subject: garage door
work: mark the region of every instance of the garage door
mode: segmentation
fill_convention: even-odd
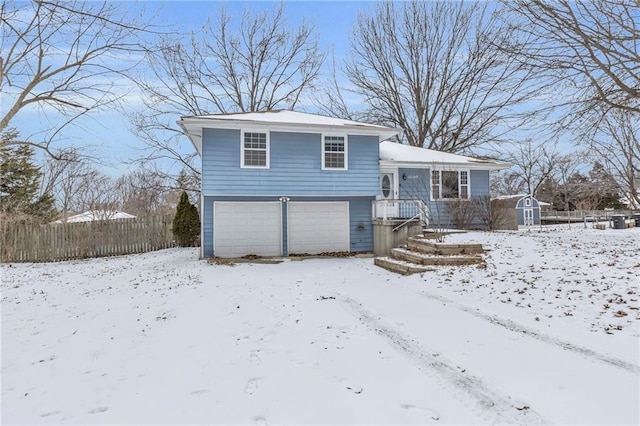
[[[221,257],[238,257],[250,254],[265,256],[278,256],[282,254],[281,248],[282,238],[281,203],[277,202],[214,202],[214,255]]]
[[[288,207],[288,250],[290,254],[301,253],[315,254],[325,252],[349,251],[349,202],[289,202]]]

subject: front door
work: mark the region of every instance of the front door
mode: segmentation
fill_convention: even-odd
[[[396,218],[398,215],[398,203],[397,199],[398,194],[397,181],[397,170],[381,170],[380,181],[380,193],[377,200],[384,200],[384,202],[378,202],[378,206],[377,217],[388,218]]]

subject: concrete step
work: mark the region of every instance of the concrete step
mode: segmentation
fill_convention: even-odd
[[[423,228],[423,237],[426,239],[439,239],[443,238],[448,235],[465,233],[468,231],[462,230],[458,230],[444,229],[438,230],[431,228]]]
[[[479,254],[485,252],[481,244],[451,244],[432,242],[427,239],[418,237],[410,237],[407,241],[407,247],[412,250],[427,254],[442,255],[455,255],[462,254],[466,255],[473,254]]]
[[[478,264],[484,263],[482,257],[478,255],[448,255],[448,256],[433,254],[428,254],[404,248],[394,248],[391,252],[391,257],[394,259],[406,262],[410,262],[418,265],[443,266],[460,266]]]
[[[375,257],[374,260],[374,264],[390,271],[404,275],[408,275],[416,273],[421,273],[425,272],[434,271],[434,269],[429,267],[388,257]]]

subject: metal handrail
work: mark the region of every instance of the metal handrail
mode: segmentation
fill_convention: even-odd
[[[377,200],[373,201],[373,207],[372,211],[374,220],[376,218],[385,220],[392,219],[403,219],[403,222],[394,228],[393,231],[396,231],[414,220],[419,219],[428,225],[429,221],[429,209],[422,199],[392,199],[390,200]]]

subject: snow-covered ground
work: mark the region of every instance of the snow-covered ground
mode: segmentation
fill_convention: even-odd
[[[640,424],[640,310],[640,228],[602,231],[565,226],[496,233],[472,233],[450,236],[446,242],[482,242],[488,250],[485,267],[441,267],[436,271],[404,278],[374,266],[371,258],[285,259],[282,263],[221,265],[198,260],[195,249],[173,249],[139,255],[48,264],[2,265],[2,424],[477,424],[481,423]]]

